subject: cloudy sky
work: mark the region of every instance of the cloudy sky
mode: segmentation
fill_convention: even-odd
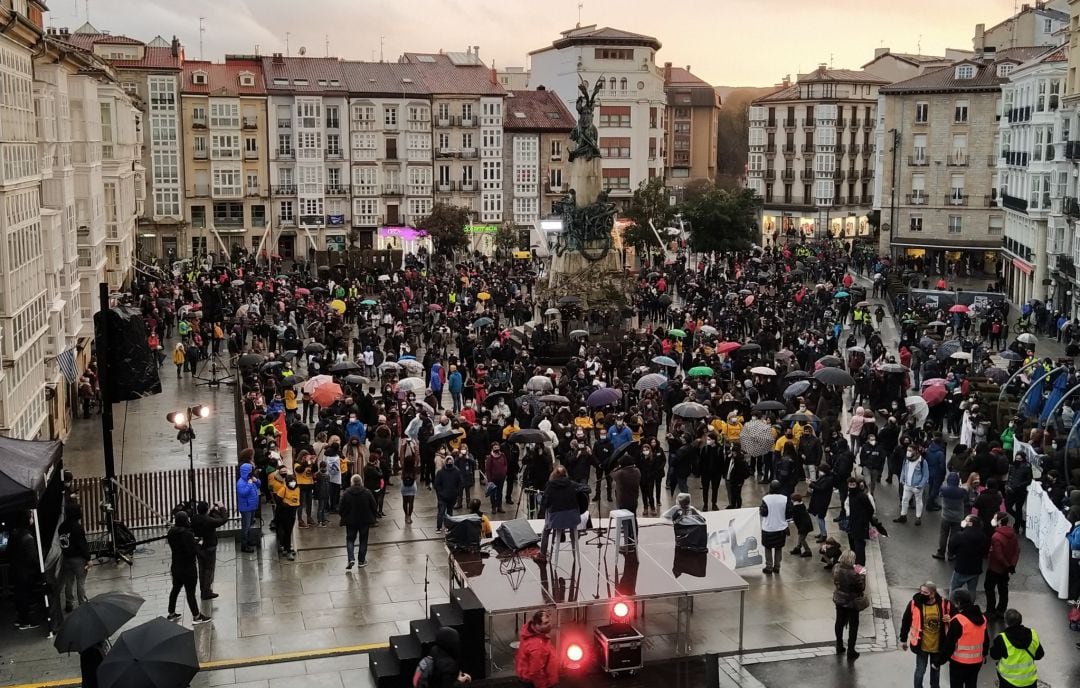
[[[99,29],[149,40],[158,34],[179,36],[189,57],[199,58],[199,16],[205,17],[204,54],[207,59],[219,59],[226,53],[285,52],[287,32],[291,54],[306,46],[308,56],[325,56],[327,40],[331,55],[364,60],[379,59],[380,43],[386,60],[396,59],[403,51],[464,50],[466,45],[479,45],[482,58],[499,66],[524,65],[527,51],[545,46],[578,20],[579,0],[316,0],[48,0],[51,25],[75,28],[85,20],[88,5],[91,22]],[[659,59],[692,67],[696,74],[715,85],[770,85],[789,73],[805,72],[823,61],[838,67],[858,67],[871,59],[874,47],[885,46],[897,51],[939,54],[947,47],[970,49],[975,23],[993,25],[1011,14],[1015,0],[684,0],[670,5],[639,0],[581,0],[581,24],[607,25],[656,36],[664,45]]]

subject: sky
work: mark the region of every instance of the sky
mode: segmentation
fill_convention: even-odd
[[[88,18],[98,29],[150,41],[155,35],[179,36],[189,58],[199,59],[199,17],[204,17],[203,56],[219,61],[226,53],[287,52],[296,55],[302,46],[311,57],[329,55],[358,60],[396,60],[404,51],[463,51],[468,45],[479,45],[481,58],[497,67],[526,65],[526,52],[546,46],[578,22],[608,26],[655,36],[664,44],[657,61],[691,67],[694,73],[714,85],[767,86],[827,62],[838,68],[857,68],[872,59],[875,47],[888,47],[897,52],[943,54],[945,47],[970,49],[976,22],[990,26],[1012,15],[1016,0],[683,0],[672,10],[663,3],[621,0],[331,0],[49,0],[48,26],[76,28]]]

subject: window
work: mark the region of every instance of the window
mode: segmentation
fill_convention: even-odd
[[[629,107],[623,106],[602,106],[600,108],[600,112],[599,127],[631,127],[631,111]]]
[[[919,215],[911,215],[909,218],[909,230],[913,232],[921,232],[923,229],[923,218]]]
[[[958,100],[955,105],[954,114],[954,123],[968,123],[968,118],[969,104],[967,100]]]
[[[1003,78],[1008,77],[1016,66],[1012,63],[1004,62],[997,65],[997,76]]]
[[[561,190],[563,179],[563,170],[560,168],[551,168],[548,175],[549,183],[553,190]]]
[[[239,128],[240,124],[239,105],[230,103],[212,103],[210,105],[210,124],[211,128]]]
[[[253,137],[245,137],[244,147],[245,153],[257,154],[258,151],[257,138]]]
[[[194,228],[206,228],[206,207],[201,205],[193,205],[191,208],[191,223]]]
[[[240,139],[239,135],[229,134],[216,135],[211,136],[211,157],[216,160],[227,159],[238,159],[240,156]]]
[[[255,85],[255,80],[254,76],[250,73],[246,72],[241,72],[239,79],[241,86],[250,87]]]
[[[473,105],[470,103],[462,103],[462,120],[471,120],[473,117]]]
[[[462,149],[473,149],[474,147],[473,133],[463,133],[461,138],[462,144]]]
[[[213,170],[213,193],[215,197],[222,196],[220,197],[241,196],[241,174],[239,169],[228,169],[218,168]]]
[[[246,193],[250,195],[257,195],[259,192],[259,177],[258,173],[248,173],[246,176]]]
[[[630,147],[631,139],[628,137],[599,137],[599,145],[602,158],[630,158]]]
[[[374,121],[375,117],[375,110],[374,106],[355,105],[352,110],[353,114],[353,120],[358,121]]]
[[[958,80],[966,80],[974,78],[976,69],[974,65],[965,63],[957,66],[955,70],[955,78]]]
[[[462,167],[462,182],[465,184],[473,184],[475,180],[474,171],[474,167],[471,165],[466,165]]]
[[[449,103],[443,102],[438,104],[438,118],[441,120],[448,120],[450,116],[450,112]]]
[[[243,203],[232,202],[226,203],[214,203],[213,208],[214,224],[224,226],[243,226],[244,222],[244,208]]]
[[[193,149],[196,158],[205,158],[207,153],[206,140],[206,136],[195,136],[193,139]]]
[[[203,85],[207,84],[207,76],[206,72],[200,71],[196,71],[193,75],[193,83],[196,84]]]
[[[200,106],[192,107],[192,125],[195,127],[205,128],[207,123],[206,114],[206,109]]]
[[[325,110],[326,114],[326,128],[331,128],[335,129],[340,127],[339,109],[338,106],[326,106]]]
[[[1048,34],[1053,32],[1053,20],[1050,18],[1044,18],[1043,23],[1043,32]]]
[[[965,185],[964,180],[964,176],[961,174],[953,174],[950,179],[950,200],[953,205],[958,205],[962,204],[965,198],[964,189]]]
[[[374,225],[378,223],[379,202],[378,199],[368,199],[354,199],[354,206],[353,210],[354,216],[354,224],[367,225]]]
[[[950,215],[948,221],[948,233],[953,234],[958,234],[962,232],[962,216],[958,215]]]
[[[605,168],[602,170],[603,180],[603,189],[610,191],[626,191],[630,189],[630,170],[627,168]]]
[[[912,193],[911,204],[926,204],[925,176],[924,174],[913,174],[911,178],[912,184]]]
[[[387,126],[392,127],[397,125],[398,117],[398,110],[397,106],[384,106],[383,110],[384,116],[384,125]]]
[[[927,134],[916,134],[913,138],[913,164],[927,164]]]
[[[438,184],[445,187],[451,183],[451,170],[449,165],[440,165],[438,168]]]
[[[326,138],[327,144],[327,154],[332,155],[341,155],[340,136],[339,134],[327,134]]]
[[[293,155],[292,138],[290,134],[278,134],[278,156],[289,156]]]
[[[294,211],[294,202],[290,200],[285,201],[281,201],[279,205],[279,217],[282,222],[292,222],[295,220]]]
[[[413,222],[421,220],[430,214],[432,209],[433,203],[432,199],[428,198],[410,198],[406,200],[408,212]]]
[[[561,160],[562,152],[562,141],[557,139],[553,139],[550,143],[550,154],[551,160]]]
[[[447,151],[450,149],[450,135],[447,133],[438,133],[438,146],[440,150]]]
[[[601,60],[633,60],[633,49],[615,48],[594,48],[594,59]]]
[[[924,124],[928,122],[929,104],[928,102],[917,102],[915,110],[915,123]]]

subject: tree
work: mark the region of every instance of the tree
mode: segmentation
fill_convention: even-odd
[[[727,252],[748,250],[756,238],[760,200],[750,189],[728,190],[714,185],[687,201],[682,214],[692,223],[691,244],[694,251],[703,252]]]
[[[635,191],[625,216],[633,224],[624,231],[623,238],[624,242],[639,248],[654,247],[659,246],[656,235],[648,224],[650,220],[659,232],[672,224],[677,209],[668,203],[670,194],[662,178],[655,177],[642,182]]]
[[[508,253],[516,248],[518,243],[518,232],[511,222],[505,222],[499,226],[494,238],[494,243],[497,251],[504,254]]]
[[[468,208],[442,203],[435,203],[430,214],[418,223],[417,228],[426,231],[431,238],[435,254],[450,254],[455,250],[466,246],[468,242],[464,229],[469,222],[470,212]]]

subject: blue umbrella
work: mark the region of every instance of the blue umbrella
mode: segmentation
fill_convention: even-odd
[[[622,396],[621,391],[608,387],[603,387],[591,393],[587,400],[587,405],[592,408],[597,408],[614,404],[618,402]]]
[[[1043,400],[1042,394],[1045,383],[1046,371],[1042,365],[1036,365],[1030,387],[1026,394],[1024,409],[1023,409],[1025,417],[1033,419],[1038,416],[1042,406]]]
[[[1060,371],[1055,375],[1051,392],[1048,397],[1040,415],[1040,424],[1045,425],[1049,419],[1050,413],[1061,399],[1066,391],[1068,386],[1068,376],[1064,371]]]
[[[663,366],[670,367],[678,367],[676,361],[669,357],[665,356],[657,356],[652,359],[652,363]]]
[[[835,293],[834,297],[837,298],[847,298],[851,295],[847,292],[842,290],[840,291]]]

